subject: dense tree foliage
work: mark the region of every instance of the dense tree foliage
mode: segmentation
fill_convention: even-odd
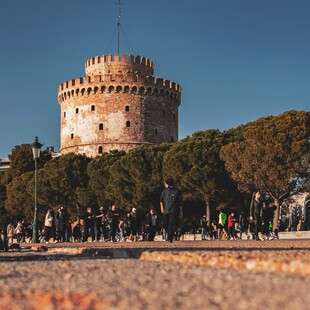
[[[109,153],[103,153],[102,155],[95,158],[90,162],[87,168],[87,172],[89,177],[89,186],[91,190],[94,194],[96,198],[97,204],[100,206],[105,207],[106,211],[111,201],[109,199],[110,195],[108,193],[107,188],[111,176],[110,171],[111,166],[117,161],[121,159],[125,154],[125,152],[112,151]]]
[[[34,161],[31,146],[30,144],[21,144],[13,148],[11,154],[9,155],[10,165],[10,169],[1,173],[0,188],[0,208],[1,212],[0,219],[0,223],[4,223],[7,222],[7,217],[14,218],[31,218],[34,210],[34,178],[33,174],[35,162]],[[39,159],[38,160],[38,169],[42,168],[45,164],[51,160],[51,155],[49,151],[42,151]]]
[[[21,175],[24,173],[34,170],[34,165],[35,165],[33,157],[31,145],[29,144],[20,144],[22,145],[15,146],[12,150],[11,154],[9,155],[10,165],[10,169],[11,170],[7,171],[8,177],[8,182],[13,178]],[[49,151],[42,151],[39,159],[38,160],[38,169],[42,168],[47,162],[51,160],[51,155]]]
[[[111,177],[107,189],[107,194],[110,200],[115,200],[123,209],[129,211],[132,207],[136,207],[146,212],[153,208],[158,209],[159,203],[159,196],[163,186],[162,167],[163,157],[166,151],[170,148],[170,144],[160,144],[162,145],[150,146],[142,146],[131,151],[113,164],[110,171]]]
[[[100,206],[107,208],[112,202],[116,202],[121,210],[128,211],[134,206],[146,212],[151,208],[158,209],[159,194],[163,188],[163,178],[173,177],[181,191],[186,204],[192,207],[199,205],[202,210],[202,202],[206,204],[207,213],[217,208],[234,209],[240,205],[241,193],[251,194],[252,190],[269,191],[278,206],[284,196],[293,191],[310,190],[310,113],[303,111],[290,111],[280,115],[263,118],[227,131],[211,130],[196,133],[176,143],[139,147],[127,153],[115,151],[91,159],[82,155],[68,154],[52,159],[49,152],[43,151],[39,161],[39,185],[38,189],[39,207],[39,220],[43,221],[44,215],[48,207],[56,208],[60,205],[66,206],[72,218],[80,217],[89,205],[95,209]],[[7,222],[8,218],[12,219],[25,218],[32,219],[34,208],[34,163],[30,144],[23,144],[14,148],[10,156],[11,170],[0,173],[0,225]]]
[[[86,208],[87,206],[95,201],[93,194],[88,191],[88,183],[87,166],[91,159],[81,155],[76,155],[72,153],[69,153],[56,158],[45,165],[44,169],[40,170],[39,178],[40,182],[39,193],[39,202],[45,212],[48,207],[57,207],[58,205],[62,205],[66,206],[68,211],[74,218],[78,217],[80,207]]]
[[[31,219],[34,211],[34,172],[27,172],[23,174],[14,178],[11,183],[7,184],[7,190],[6,209],[10,217],[17,219],[26,218]]]
[[[228,208],[234,196],[235,188],[225,168],[224,162],[219,157],[220,150],[223,145],[229,141],[229,135],[226,136],[218,130],[208,130],[203,132],[197,132],[191,137],[189,137],[177,143],[165,154],[164,161],[164,174],[174,178],[182,191],[184,199],[204,200],[206,207],[207,218],[210,222],[209,208],[212,201],[216,204],[225,201]]]
[[[274,198],[278,207],[282,197],[293,191],[303,190],[309,177],[310,130],[310,112],[300,111],[290,111],[277,116],[272,116],[265,118],[261,118],[242,127],[242,136],[235,141],[224,146],[221,151],[221,157],[225,162],[227,170],[231,172],[233,178],[242,192],[250,192],[254,190],[269,191]]]

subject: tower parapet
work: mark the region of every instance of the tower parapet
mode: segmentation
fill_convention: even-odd
[[[125,54],[121,56],[117,54],[110,54],[106,55],[96,56],[89,59],[85,62],[85,67],[86,75],[100,75],[109,74],[113,75],[120,74],[132,75],[147,76],[153,76],[154,70],[154,63],[149,59],[144,57],[131,55],[125,55]]]
[[[58,100],[61,107],[61,153],[73,152],[78,153],[84,153],[89,156],[94,156],[113,149],[123,150],[127,151],[139,145],[166,142],[173,142],[178,140],[178,109],[181,98],[181,88],[177,83],[160,78],[153,77],[154,71],[154,62],[144,57],[129,55],[116,55],[103,55],[90,58],[85,63],[85,77],[72,79],[60,84],[58,88]]]

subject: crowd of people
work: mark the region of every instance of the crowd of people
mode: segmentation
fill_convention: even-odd
[[[103,207],[99,208],[98,212],[94,212],[92,208],[88,207],[84,216],[72,224],[70,217],[65,207],[61,206],[56,210],[49,208],[46,213],[43,225],[38,233],[40,242],[44,243],[55,242],[109,242],[126,241],[130,242],[143,241],[154,241],[157,232],[161,232],[163,240],[171,241],[180,239],[182,232],[179,226],[178,219],[180,215],[181,196],[172,179],[165,180],[165,188],[162,192],[160,198],[160,209],[162,216],[160,219],[153,208],[144,217],[135,207],[125,215],[121,216],[117,207],[114,203],[106,213]],[[248,217],[242,211],[237,217],[234,212],[219,211],[218,221],[213,221],[209,224],[205,214],[200,220],[201,240],[232,240],[241,239],[270,240],[278,238],[276,227],[273,226],[274,215],[276,208],[270,196],[269,192],[262,193],[258,192],[253,193]],[[25,242],[27,238],[31,242],[32,227],[24,221],[19,221],[15,228],[11,222],[7,227],[7,236],[9,243],[13,243],[13,238],[16,238],[18,243]]]
[[[153,241],[159,226],[158,224],[157,215],[152,208],[144,220],[136,210],[136,208],[132,208],[131,212],[127,213],[124,218],[121,217],[115,204],[113,204],[105,214],[103,206],[99,208],[98,212],[94,212],[91,206],[87,208],[85,216],[74,223],[70,222],[68,214],[63,206],[55,213],[51,208],[46,212],[44,227],[40,232],[40,241],[49,243],[52,238],[55,243],[60,242],[97,242],[136,241],[144,240]]]
[[[248,240],[253,239],[259,241],[278,239],[278,228],[274,226],[274,216],[276,208],[270,195],[269,192],[261,193],[257,191],[253,193],[250,205],[250,214],[247,218],[242,211],[237,218],[234,212],[229,212],[228,216],[224,211],[220,211],[219,214],[218,221],[212,221],[210,225],[209,225],[205,215],[200,219],[201,237],[202,240],[232,240],[241,239],[244,234]]]

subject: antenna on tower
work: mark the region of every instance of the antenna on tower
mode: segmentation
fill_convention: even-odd
[[[118,25],[117,23],[118,29],[118,56],[120,53],[120,26],[121,10],[121,5],[120,0],[118,0]]]

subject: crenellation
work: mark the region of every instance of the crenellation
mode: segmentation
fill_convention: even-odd
[[[141,64],[141,56],[137,55],[135,58],[135,63],[137,64]]]

